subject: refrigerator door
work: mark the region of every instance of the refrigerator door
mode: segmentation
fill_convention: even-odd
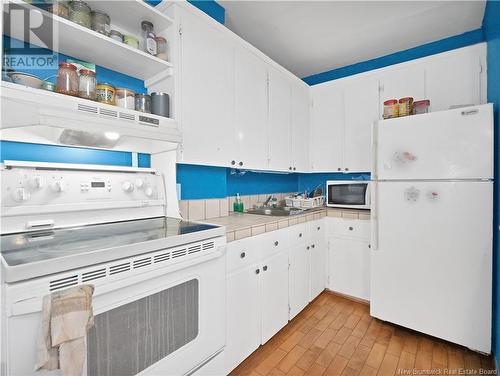
[[[477,106],[386,120],[376,123],[374,131],[374,180],[461,179],[488,179],[493,177],[493,109],[491,104]]]
[[[429,181],[423,182],[400,181],[396,182],[375,182],[373,192],[374,216],[372,224],[374,229],[371,262],[371,299],[370,312],[372,316],[486,353],[490,353],[491,347],[492,251],[492,205],[493,183],[489,181],[474,182],[470,181],[452,182]]]

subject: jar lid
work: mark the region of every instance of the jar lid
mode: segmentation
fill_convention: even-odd
[[[59,65],[60,68],[66,68],[77,71],[77,67],[74,65],[70,63],[65,62],[61,62]]]
[[[150,21],[142,21],[141,24],[142,29],[145,29],[147,27],[154,28],[153,22],[152,24]]]
[[[127,88],[116,88],[116,94],[121,95],[131,96],[135,96],[135,92],[134,91]]]
[[[415,106],[422,105],[430,105],[430,100],[426,99],[427,100],[422,100],[416,101],[413,103]]]
[[[398,100],[396,99],[392,99],[384,101],[384,106],[389,106],[394,105],[398,103]]]
[[[99,82],[98,84],[97,82],[97,86],[107,86],[113,89],[114,89],[114,86],[112,84],[108,83]]]
[[[413,102],[413,97],[406,97],[399,99],[399,103],[412,102]]]
[[[82,75],[88,75],[95,76],[95,72],[91,70],[87,69],[81,69],[79,73]]]
[[[170,94],[163,92],[153,92],[152,91],[151,96],[167,96]]]
[[[124,40],[129,40],[138,41],[138,39],[131,35],[124,35]]]
[[[154,39],[157,41],[164,42],[166,43],[167,41],[164,37],[158,36]]]
[[[149,94],[139,93],[134,95],[136,96],[134,97],[139,98],[147,98],[145,97],[149,98],[150,96]]]

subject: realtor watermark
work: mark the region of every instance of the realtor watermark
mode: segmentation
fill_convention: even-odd
[[[396,375],[410,376],[415,375],[498,375],[498,370],[488,369],[478,368],[480,369],[456,368],[439,368],[421,369],[414,368],[410,369],[396,369]]]
[[[9,67],[15,70],[20,69],[52,69],[57,68],[58,64],[57,47],[57,28],[56,24],[51,17],[45,17],[39,9],[35,7],[26,7],[19,4],[11,3],[4,5],[3,19],[4,25],[4,29],[11,38],[4,39],[4,66]]]

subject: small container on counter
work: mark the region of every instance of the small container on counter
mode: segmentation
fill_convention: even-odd
[[[69,17],[69,10],[68,1],[54,0],[52,4],[48,6],[48,11],[53,14],[63,18],[68,19]]]
[[[419,100],[421,101],[416,101],[413,103],[413,107],[412,114],[414,115],[428,113],[429,111],[430,104],[430,100]]]
[[[399,99],[399,115],[400,117],[409,115],[412,113],[413,99],[412,97],[406,97]]]
[[[96,98],[98,102],[113,105],[115,105],[115,88],[111,85],[107,83],[98,83],[96,86]]]
[[[81,0],[71,0],[69,8],[69,19],[74,22],[82,26],[86,27],[90,29],[91,27],[91,9],[87,3]]]
[[[110,24],[110,18],[108,14],[101,12],[96,11],[92,11],[91,14],[91,26],[92,30],[104,35],[109,36],[111,31]]]
[[[169,96],[167,93],[159,92],[154,92],[152,93],[151,94],[151,113],[161,116],[165,117],[169,117],[169,111],[170,105]]]
[[[96,100],[96,81],[95,72],[87,69],[81,69],[80,72],[79,81],[78,96],[85,99]]]
[[[151,22],[147,21],[142,21],[141,26],[143,31],[143,35],[144,51],[152,55],[157,55],[157,47],[156,36],[154,32],[154,26]]]
[[[135,92],[129,89],[125,88],[116,88],[116,99],[115,101],[117,106],[122,108],[134,110],[135,108]]]
[[[384,101],[384,113],[383,115],[384,119],[394,118],[399,116],[399,109],[398,100],[396,99],[391,99]]]
[[[59,64],[56,84],[57,88],[57,92],[67,95],[76,96],[78,95],[79,80],[76,66],[70,63],[63,62]]]
[[[151,97],[147,94],[135,94],[135,110],[140,112],[147,113],[151,113]]]
[[[111,30],[109,35],[111,39],[113,39],[120,42],[123,42],[123,34],[116,30]]]
[[[159,37],[156,37],[157,48],[157,52],[156,56],[161,59],[167,61],[167,41],[165,38],[161,37],[157,36]]]
[[[131,35],[124,35],[123,38],[123,42],[126,44],[138,49],[139,47],[139,43],[138,39]]]

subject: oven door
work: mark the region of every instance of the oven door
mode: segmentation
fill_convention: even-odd
[[[119,376],[134,375],[182,375],[191,373],[224,348],[225,340],[225,247],[219,247],[217,251],[199,258],[102,284],[96,282],[93,302],[95,326],[87,334],[87,360],[84,375]],[[24,283],[26,287],[18,286],[10,292],[6,321],[7,343],[2,344],[6,361],[5,375],[34,375],[33,367],[35,363],[35,343],[41,315],[41,295],[28,300],[15,300],[15,293],[28,288],[37,292],[37,288],[32,281]],[[59,375],[58,371],[35,373],[45,375]]]
[[[370,201],[369,182],[354,182],[350,181],[342,182],[336,181],[338,182],[327,182],[327,206],[332,207],[360,209],[370,209]]]

